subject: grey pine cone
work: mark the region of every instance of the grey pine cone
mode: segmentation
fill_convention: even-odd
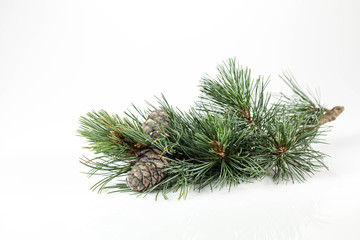
[[[165,125],[163,126],[169,125],[169,120],[166,114],[163,110],[159,109],[152,111],[146,121],[144,122],[143,127],[144,131],[150,136],[154,139],[161,137],[160,129],[161,125]]]
[[[126,179],[128,187],[134,191],[138,191],[141,192],[146,190],[152,187],[159,182],[165,177],[164,166],[167,162],[162,156],[162,152],[160,150],[152,148],[149,148],[141,150],[137,153],[137,163],[133,166]]]

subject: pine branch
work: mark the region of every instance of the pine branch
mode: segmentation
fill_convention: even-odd
[[[238,65],[235,59],[230,59],[217,67],[218,73],[215,78],[207,75],[202,78],[200,84],[201,92],[204,94],[199,97],[203,100],[200,105],[204,106],[203,109],[212,109],[214,106],[218,113],[225,113],[229,111],[235,111],[246,121],[250,124],[260,126],[263,120],[272,115],[274,109],[268,108],[270,100],[270,94],[266,93],[266,88],[269,83],[269,79],[265,80],[260,76],[255,79],[251,79],[251,70],[247,68],[243,68]]]
[[[201,191],[204,187],[217,188],[230,187],[243,182],[248,182],[272,174],[275,182],[288,181],[305,181],[307,177],[326,167],[323,161],[325,154],[312,148],[313,143],[325,143],[320,137],[324,136],[326,131],[323,125],[336,119],[343,111],[344,107],[337,106],[330,110],[321,105],[319,96],[308,90],[304,91],[289,72],[285,72],[280,77],[292,91],[294,95],[288,96],[282,93],[280,99],[273,101],[272,97],[266,90],[270,80],[259,76],[252,79],[250,69],[239,66],[235,59],[230,59],[217,67],[218,74],[214,77],[207,75],[200,80],[201,94],[200,101],[195,103],[195,107],[187,111],[183,111],[170,105],[163,95],[158,100],[161,109],[149,104],[150,109],[142,110],[133,106],[137,114],[128,111],[125,118],[121,118],[117,115],[109,115],[105,110],[93,111],[80,118],[79,134],[87,139],[90,148],[97,156],[92,159],[82,159],[81,163],[90,168],[89,176],[96,175],[104,177],[91,188],[100,190],[107,189],[111,192],[127,192],[133,189],[145,196],[151,192],[157,192],[156,196],[162,194],[166,199],[168,193],[179,191],[179,198],[185,198],[191,188]],[[128,174],[126,181],[133,187],[128,188],[123,179]]]
[[[80,117],[80,127],[78,131],[79,135],[86,138],[91,147],[91,150],[96,154],[103,154],[109,156],[119,156],[127,153],[130,154],[135,151],[151,144],[152,139],[142,130],[140,122],[133,115],[131,120],[126,118],[122,119],[117,115],[109,115],[105,110],[101,110],[97,112],[94,111],[87,113],[87,117]]]
[[[305,176],[310,176],[316,171],[322,168],[327,168],[322,160],[326,155],[318,151],[312,149],[311,144],[319,141],[318,138],[320,134],[318,125],[311,126],[302,124],[306,121],[296,117],[284,115],[280,115],[272,122],[267,124],[267,134],[263,135],[264,141],[263,149],[265,154],[273,157],[267,158],[263,163],[264,168],[268,168],[269,172],[274,172],[274,177],[275,182],[284,181],[305,181]]]

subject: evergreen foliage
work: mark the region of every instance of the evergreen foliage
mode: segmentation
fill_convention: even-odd
[[[92,189],[108,189],[112,192],[130,191],[123,179],[135,163],[137,151],[151,146],[163,151],[163,156],[168,162],[165,167],[166,177],[160,182],[140,194],[145,194],[156,191],[166,198],[168,192],[179,191],[179,198],[185,198],[190,188],[200,190],[207,186],[214,188],[230,187],[243,182],[249,182],[271,175],[275,182],[299,181],[303,182],[308,177],[323,168],[327,168],[323,161],[325,154],[312,148],[312,144],[322,142],[319,137],[324,135],[324,129],[318,120],[328,111],[320,103],[318,97],[309,91],[305,92],[287,71],[280,77],[293,92],[292,96],[281,94],[281,98],[274,98],[266,90],[270,80],[259,76],[252,78],[250,69],[239,66],[235,59],[230,59],[217,67],[218,74],[214,77],[207,75],[202,78],[200,84],[201,97],[192,108],[185,112],[171,106],[163,95],[158,100],[159,105],[172,124],[159,126],[162,137],[153,139],[143,130],[142,125],[151,111],[158,108],[151,106],[143,112],[135,107],[135,114],[127,111],[125,119],[115,115],[109,115],[105,110],[93,111],[80,118],[79,134],[87,139],[90,149],[98,156],[93,159],[81,159],[82,163],[91,168],[89,175],[99,174],[105,177],[94,185]]]

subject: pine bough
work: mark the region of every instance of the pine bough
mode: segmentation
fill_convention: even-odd
[[[201,97],[191,109],[185,112],[171,106],[163,95],[158,100],[158,107],[149,104],[149,109],[141,110],[133,106],[135,113],[125,111],[125,118],[109,114],[104,110],[88,112],[86,116],[80,117],[79,135],[85,137],[90,149],[95,155],[93,159],[81,158],[80,162],[90,168],[88,175],[100,175],[104,177],[91,188],[100,192],[105,189],[109,192],[135,192],[141,195],[153,192],[161,193],[166,199],[169,192],[179,192],[179,198],[186,198],[189,189],[201,190],[205,187],[216,188],[229,187],[269,176],[276,182],[302,182],[322,168],[328,169],[322,160],[326,155],[311,146],[316,143],[323,143],[322,137],[328,130],[323,124],[335,120],[344,109],[341,105],[328,110],[319,101],[319,97],[311,92],[302,90],[291,74],[285,71],[280,77],[292,91],[292,95],[281,94],[275,98],[266,91],[269,81],[260,76],[253,79],[250,69],[239,66],[235,59],[229,59],[217,67],[218,72],[215,78],[207,75],[202,78],[200,84]]]

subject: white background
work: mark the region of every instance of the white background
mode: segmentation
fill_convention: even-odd
[[[8,240],[17,239],[274,239],[341,239],[354,240],[360,238],[360,160],[358,152],[360,145],[359,111],[360,51],[360,2],[355,0],[293,1],[92,1],[34,1],[0,0],[0,238]],[[97,179],[88,178],[79,172],[87,170],[77,161],[80,156],[86,153],[84,140],[76,136],[79,116],[93,109],[105,109],[111,113],[122,114],[132,103],[145,108],[145,100],[156,103],[154,96],[164,92],[171,104],[186,110],[199,95],[198,82],[202,75],[214,73],[217,64],[230,57],[236,57],[242,65],[251,67],[254,74],[271,75],[270,91],[276,92],[285,89],[277,75],[284,69],[290,69],[302,85],[321,90],[322,102],[328,107],[344,105],[346,110],[333,124],[333,128],[327,139],[330,144],[317,147],[331,156],[324,159],[331,170],[320,172],[303,184],[273,184],[271,179],[235,187],[229,192],[225,189],[221,191],[190,192],[187,200],[178,201],[175,194],[167,201],[161,199],[155,202],[153,194],[143,199],[127,194],[97,194],[88,190]]]

